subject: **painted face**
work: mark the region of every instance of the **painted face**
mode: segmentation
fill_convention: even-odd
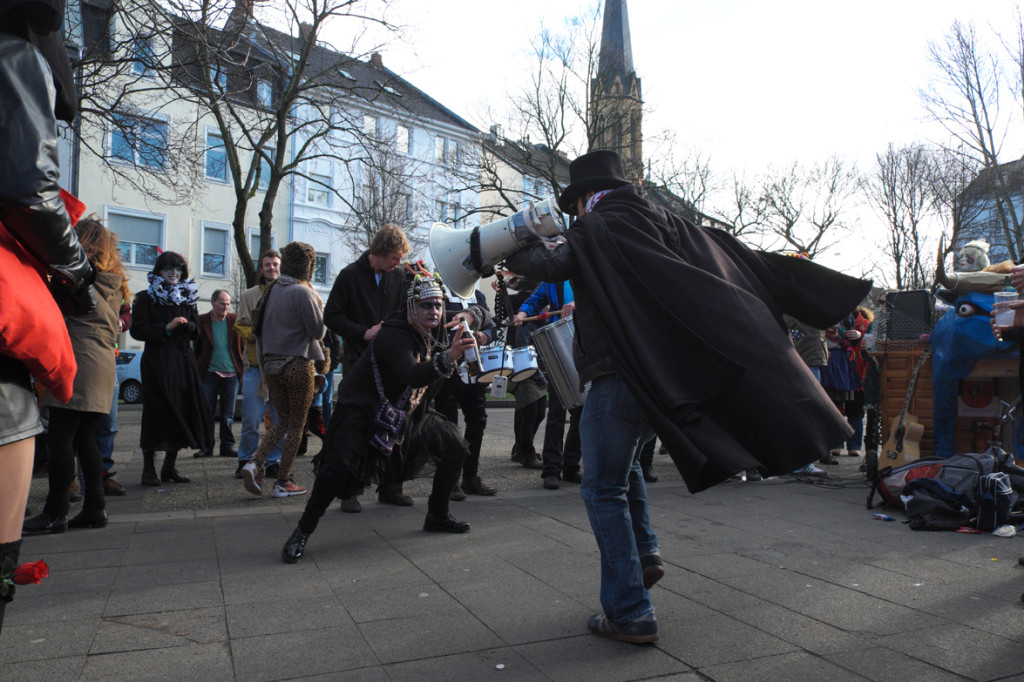
[[[420,327],[426,330],[431,330],[437,327],[442,321],[444,314],[443,305],[443,300],[439,298],[431,298],[418,301],[414,304],[414,312]]]
[[[169,284],[176,284],[180,282],[182,274],[182,269],[175,267],[167,267],[158,274]]]
[[[280,259],[274,255],[269,257],[265,257],[261,262],[261,271],[264,278],[267,282],[276,280],[280,274]]]

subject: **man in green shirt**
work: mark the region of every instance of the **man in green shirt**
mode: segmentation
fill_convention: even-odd
[[[216,290],[211,297],[212,311],[199,316],[201,330],[196,349],[197,362],[203,381],[203,387],[213,418],[217,413],[217,404],[220,403],[220,457],[237,457],[232,429],[236,398],[242,371],[242,340],[235,330],[236,315],[229,312],[231,301],[230,294],[224,290]],[[212,449],[194,455],[198,457],[212,456]]]

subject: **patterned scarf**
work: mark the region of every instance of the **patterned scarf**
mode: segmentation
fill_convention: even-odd
[[[598,201],[611,190],[604,190],[595,193],[587,202],[585,208],[585,213],[591,212]]]
[[[192,278],[174,285],[168,283],[160,276],[151,272],[146,275],[149,281],[148,294],[160,305],[195,305],[199,297],[198,286]]]

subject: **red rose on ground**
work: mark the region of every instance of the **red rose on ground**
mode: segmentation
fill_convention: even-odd
[[[40,584],[41,580],[49,576],[49,567],[42,559],[34,562],[24,563],[15,568],[12,576],[12,580],[16,585],[36,584]]]

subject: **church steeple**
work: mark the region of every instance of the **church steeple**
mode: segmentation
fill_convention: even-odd
[[[602,36],[596,77],[592,80],[589,140],[591,150],[608,149],[616,151],[622,156],[625,171],[630,181],[639,182],[643,175],[642,134],[642,105],[641,82],[634,71],[626,0],[605,0]]]

